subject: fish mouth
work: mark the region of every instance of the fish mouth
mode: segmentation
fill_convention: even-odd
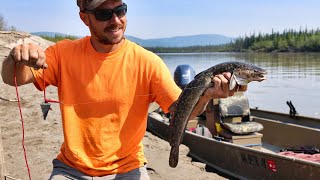
[[[260,81],[259,82],[267,79],[266,75],[268,74],[267,71],[263,71],[259,72],[257,72],[256,71],[255,76],[254,80],[256,81]]]

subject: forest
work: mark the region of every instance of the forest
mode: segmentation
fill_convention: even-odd
[[[253,34],[249,36],[240,37],[227,44],[219,45],[194,46],[186,47],[143,47],[149,50],[156,53],[186,53],[209,52],[320,52],[320,29],[314,30],[310,30],[306,29],[302,30],[300,29],[299,31],[291,30],[286,30],[281,33],[277,32],[273,32],[270,34]],[[53,37],[45,36],[41,36],[41,37],[51,41],[55,42],[59,41],[63,39],[77,39],[77,36],[64,36],[56,35]]]
[[[253,34],[249,36],[239,37],[227,44],[220,45],[216,46],[197,46],[178,48],[154,47],[144,47],[152,51],[158,53],[183,53],[206,52],[320,52],[320,29],[313,30],[304,29],[303,31],[300,27],[300,31],[292,30],[285,30],[281,33],[272,31],[272,34],[263,34],[261,33],[257,34]]]

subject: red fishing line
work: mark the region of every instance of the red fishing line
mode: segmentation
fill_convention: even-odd
[[[44,93],[44,102],[47,103],[51,102],[54,103],[60,103],[60,101],[47,99],[46,96],[46,89],[45,78],[44,67],[43,69],[43,79]]]
[[[26,151],[25,146],[25,137],[24,122],[22,114],[22,110],[20,102],[20,97],[19,97],[17,81],[16,74],[16,65],[15,63],[14,70],[14,79],[16,91],[16,93],[18,104],[19,109],[20,113],[21,122],[22,128],[22,145],[24,153],[24,157],[26,165],[28,172],[29,179],[31,180],[31,174],[30,169],[28,163]]]

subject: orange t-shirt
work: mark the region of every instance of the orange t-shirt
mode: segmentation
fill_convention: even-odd
[[[168,69],[162,60],[155,54],[126,39],[118,49],[110,53],[100,53],[95,51],[90,42],[90,36],[75,41],[67,40],[62,41],[50,47],[45,51],[48,67],[45,71],[45,83],[57,86],[61,110],[64,139],[58,159],[66,164],[92,176],[99,176],[124,173],[144,165],[146,161],[143,151],[142,140],[146,130],[148,106],[150,102],[157,102],[165,112],[178,97],[181,91],[174,82]],[[35,85],[38,89],[43,90],[43,70],[32,70],[36,81]]]

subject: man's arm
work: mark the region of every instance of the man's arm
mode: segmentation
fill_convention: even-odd
[[[14,78],[15,73],[14,70],[16,64],[16,74],[17,82],[18,86],[21,85],[34,82],[35,80],[33,75],[30,69],[30,67],[34,67],[36,69],[43,68],[47,68],[47,64],[45,62],[45,54],[43,50],[38,46],[31,44],[24,44],[16,46],[13,50],[12,50],[7,58],[3,61],[1,75],[4,83],[14,86],[15,85]]]
[[[2,76],[3,82],[12,86],[16,85],[15,84],[14,79],[14,65],[16,64],[16,73],[17,83],[19,85],[21,85],[33,82],[34,80],[33,74],[28,66],[20,64],[17,64],[15,62],[12,56],[10,55],[3,61],[1,74]]]
[[[226,98],[230,96],[233,96],[236,91],[245,91],[247,90],[247,86],[237,86],[233,89],[229,91],[229,81],[231,77],[231,74],[227,72],[227,73],[220,74],[215,76],[212,80],[215,85],[213,87],[206,89],[202,96],[200,98],[195,107],[191,113],[189,120],[194,118],[202,113],[205,109],[208,103],[211,99]],[[174,107],[174,104],[170,106],[169,111],[172,112]]]

